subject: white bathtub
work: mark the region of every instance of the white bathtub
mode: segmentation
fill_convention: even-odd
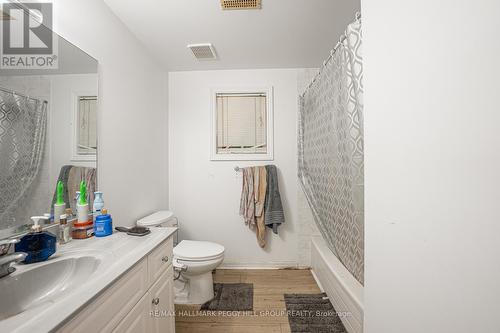
[[[340,314],[343,323],[349,333],[359,333],[363,332],[363,287],[330,250],[321,236],[316,236],[312,238],[311,255],[311,262],[313,274],[319,285],[327,294],[335,309]]]

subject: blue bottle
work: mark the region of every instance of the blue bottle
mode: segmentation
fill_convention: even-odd
[[[111,235],[113,231],[111,215],[107,214],[107,209],[103,208],[101,211],[102,214],[96,216],[94,224],[94,233],[95,237],[103,237]]]
[[[45,217],[41,216],[30,217],[35,222],[30,231],[31,232],[21,238],[19,243],[15,244],[15,251],[27,253],[25,260],[23,262],[27,264],[39,262],[47,260],[52,255],[56,252],[56,236],[55,236],[48,232],[43,231],[41,226],[39,224],[39,219],[46,219]]]

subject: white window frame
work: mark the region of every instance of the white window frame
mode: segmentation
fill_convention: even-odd
[[[73,91],[71,94],[72,116],[71,126],[72,130],[71,143],[71,161],[90,161],[97,162],[97,150],[95,155],[86,155],[78,154],[77,146],[78,140],[78,130],[77,126],[78,120],[78,114],[79,98],[82,96],[97,96],[97,92],[85,91]]]
[[[273,121],[274,117],[273,102],[273,86],[269,86],[265,87],[256,87],[234,88],[211,88],[211,126],[210,149],[210,161],[269,161],[274,160],[274,139],[273,132],[274,126]],[[217,154],[217,94],[229,94],[232,93],[240,93],[244,94],[261,93],[266,93],[266,142],[267,150],[265,154],[259,153],[231,154]]]

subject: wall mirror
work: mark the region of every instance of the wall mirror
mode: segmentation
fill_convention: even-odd
[[[272,88],[233,89],[212,89],[212,125],[211,160],[273,160],[273,101]]]
[[[75,199],[80,181],[85,180],[88,187],[89,203],[93,201],[93,194],[97,189],[97,152],[98,78],[97,74],[98,62],[93,58],[70,42],[50,31],[57,48],[58,68],[21,69],[1,67],[0,72],[0,239],[23,232],[31,224],[30,217],[47,213],[53,214],[56,184],[60,179],[64,184],[64,197],[67,208],[71,208],[75,211]]]

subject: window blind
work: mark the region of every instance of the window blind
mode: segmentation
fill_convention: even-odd
[[[97,96],[80,96],[78,99],[78,128],[77,139],[78,137],[77,150],[78,154],[89,155],[96,154],[97,144]]]
[[[261,93],[245,94],[224,94],[216,94],[217,120],[217,149],[218,153],[266,153],[267,149],[266,144],[266,119],[266,95]]]

